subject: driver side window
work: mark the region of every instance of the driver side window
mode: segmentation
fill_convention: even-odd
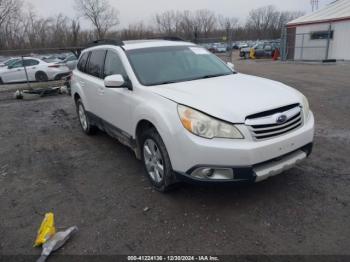
[[[117,53],[109,50],[108,49],[105,61],[104,72],[103,76],[106,77],[112,75],[120,74],[121,75],[125,78],[127,78],[126,72],[123,66],[122,62]]]

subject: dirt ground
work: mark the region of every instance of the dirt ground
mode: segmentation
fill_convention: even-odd
[[[311,158],[286,173],[256,185],[223,187],[203,187],[184,185],[176,191],[164,195],[153,191],[144,175],[142,164],[136,160],[131,151],[103,133],[93,137],[85,136],[80,130],[73,103],[69,97],[63,95],[35,100],[13,101],[8,94],[0,94],[0,254],[27,254],[38,255],[41,251],[32,247],[36,232],[45,213],[51,211],[55,214],[57,227],[61,229],[76,224],[80,231],[58,254],[100,255],[123,254],[238,254],[297,254],[301,255],[318,254],[350,254],[350,65],[346,64],[330,65],[284,63],[265,61],[235,61],[236,69],[240,72],[271,78],[292,86],[303,92],[308,97],[317,122],[314,152]]]

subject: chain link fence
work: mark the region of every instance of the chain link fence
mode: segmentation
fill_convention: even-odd
[[[329,59],[330,42],[333,38],[333,31],[330,25],[328,30],[315,31],[307,32],[298,32],[302,30],[297,30],[297,28],[285,28],[282,33],[281,44],[281,59],[284,61],[290,60],[292,61],[296,60],[305,61],[324,61]]]

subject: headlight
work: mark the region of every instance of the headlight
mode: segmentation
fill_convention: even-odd
[[[305,96],[303,96],[302,107],[303,107],[304,115],[305,120],[308,120],[310,113],[310,108],[308,100]]]
[[[178,105],[178,111],[180,119],[184,127],[190,132],[201,137],[209,139],[216,138],[244,139],[244,137],[240,132],[234,125],[221,121],[202,113],[198,111],[182,105]]]

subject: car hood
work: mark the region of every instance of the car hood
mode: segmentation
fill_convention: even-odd
[[[262,112],[297,103],[302,103],[302,95],[296,90],[281,83],[263,78],[241,74],[236,74],[225,76],[164,85],[149,87],[151,91],[157,94],[173,101],[193,108],[220,119],[235,123],[244,123],[247,116]]]

